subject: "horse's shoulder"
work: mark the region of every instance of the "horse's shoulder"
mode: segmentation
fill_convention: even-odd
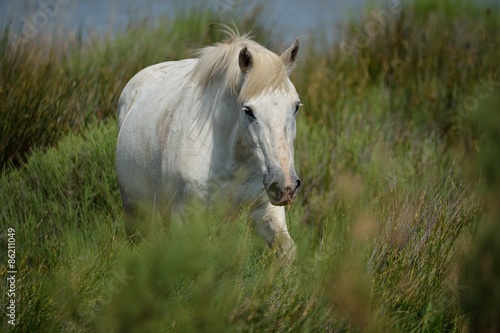
[[[121,123],[130,108],[137,102],[146,98],[150,99],[155,97],[160,90],[164,94],[164,88],[172,84],[180,85],[187,74],[191,72],[198,59],[183,59],[185,60],[163,62],[146,67],[133,76],[128,82],[121,93],[119,100],[119,123]]]

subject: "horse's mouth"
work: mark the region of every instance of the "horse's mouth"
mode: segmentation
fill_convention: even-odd
[[[276,206],[283,206],[291,204],[296,194],[289,186],[282,191],[277,191],[270,188],[267,191],[268,196],[271,203],[272,204]]]

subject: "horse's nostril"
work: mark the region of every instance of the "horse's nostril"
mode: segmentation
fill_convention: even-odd
[[[301,185],[301,181],[302,180],[298,179],[296,181],[296,186],[295,191],[298,191],[300,189]]]

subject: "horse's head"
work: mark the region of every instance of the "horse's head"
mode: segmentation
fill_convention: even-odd
[[[301,186],[301,182],[296,173],[294,165],[294,143],[296,135],[296,116],[301,105],[298,94],[288,76],[294,67],[296,61],[299,44],[297,39],[280,57],[266,50],[243,47],[239,54],[239,65],[244,77],[240,95],[241,114],[240,119],[243,130],[241,138],[245,146],[249,148],[260,165],[263,176],[263,183],[270,201],[274,205],[282,206],[291,203]]]

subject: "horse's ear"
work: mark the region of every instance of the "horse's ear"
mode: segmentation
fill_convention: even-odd
[[[296,64],[297,56],[299,48],[299,39],[297,38],[291,46],[286,51],[285,50],[281,56],[281,58],[283,61],[287,69],[289,74],[292,72]]]
[[[239,65],[242,72],[246,73],[250,71],[253,65],[253,60],[252,55],[248,50],[246,46],[240,51],[239,58]]]

